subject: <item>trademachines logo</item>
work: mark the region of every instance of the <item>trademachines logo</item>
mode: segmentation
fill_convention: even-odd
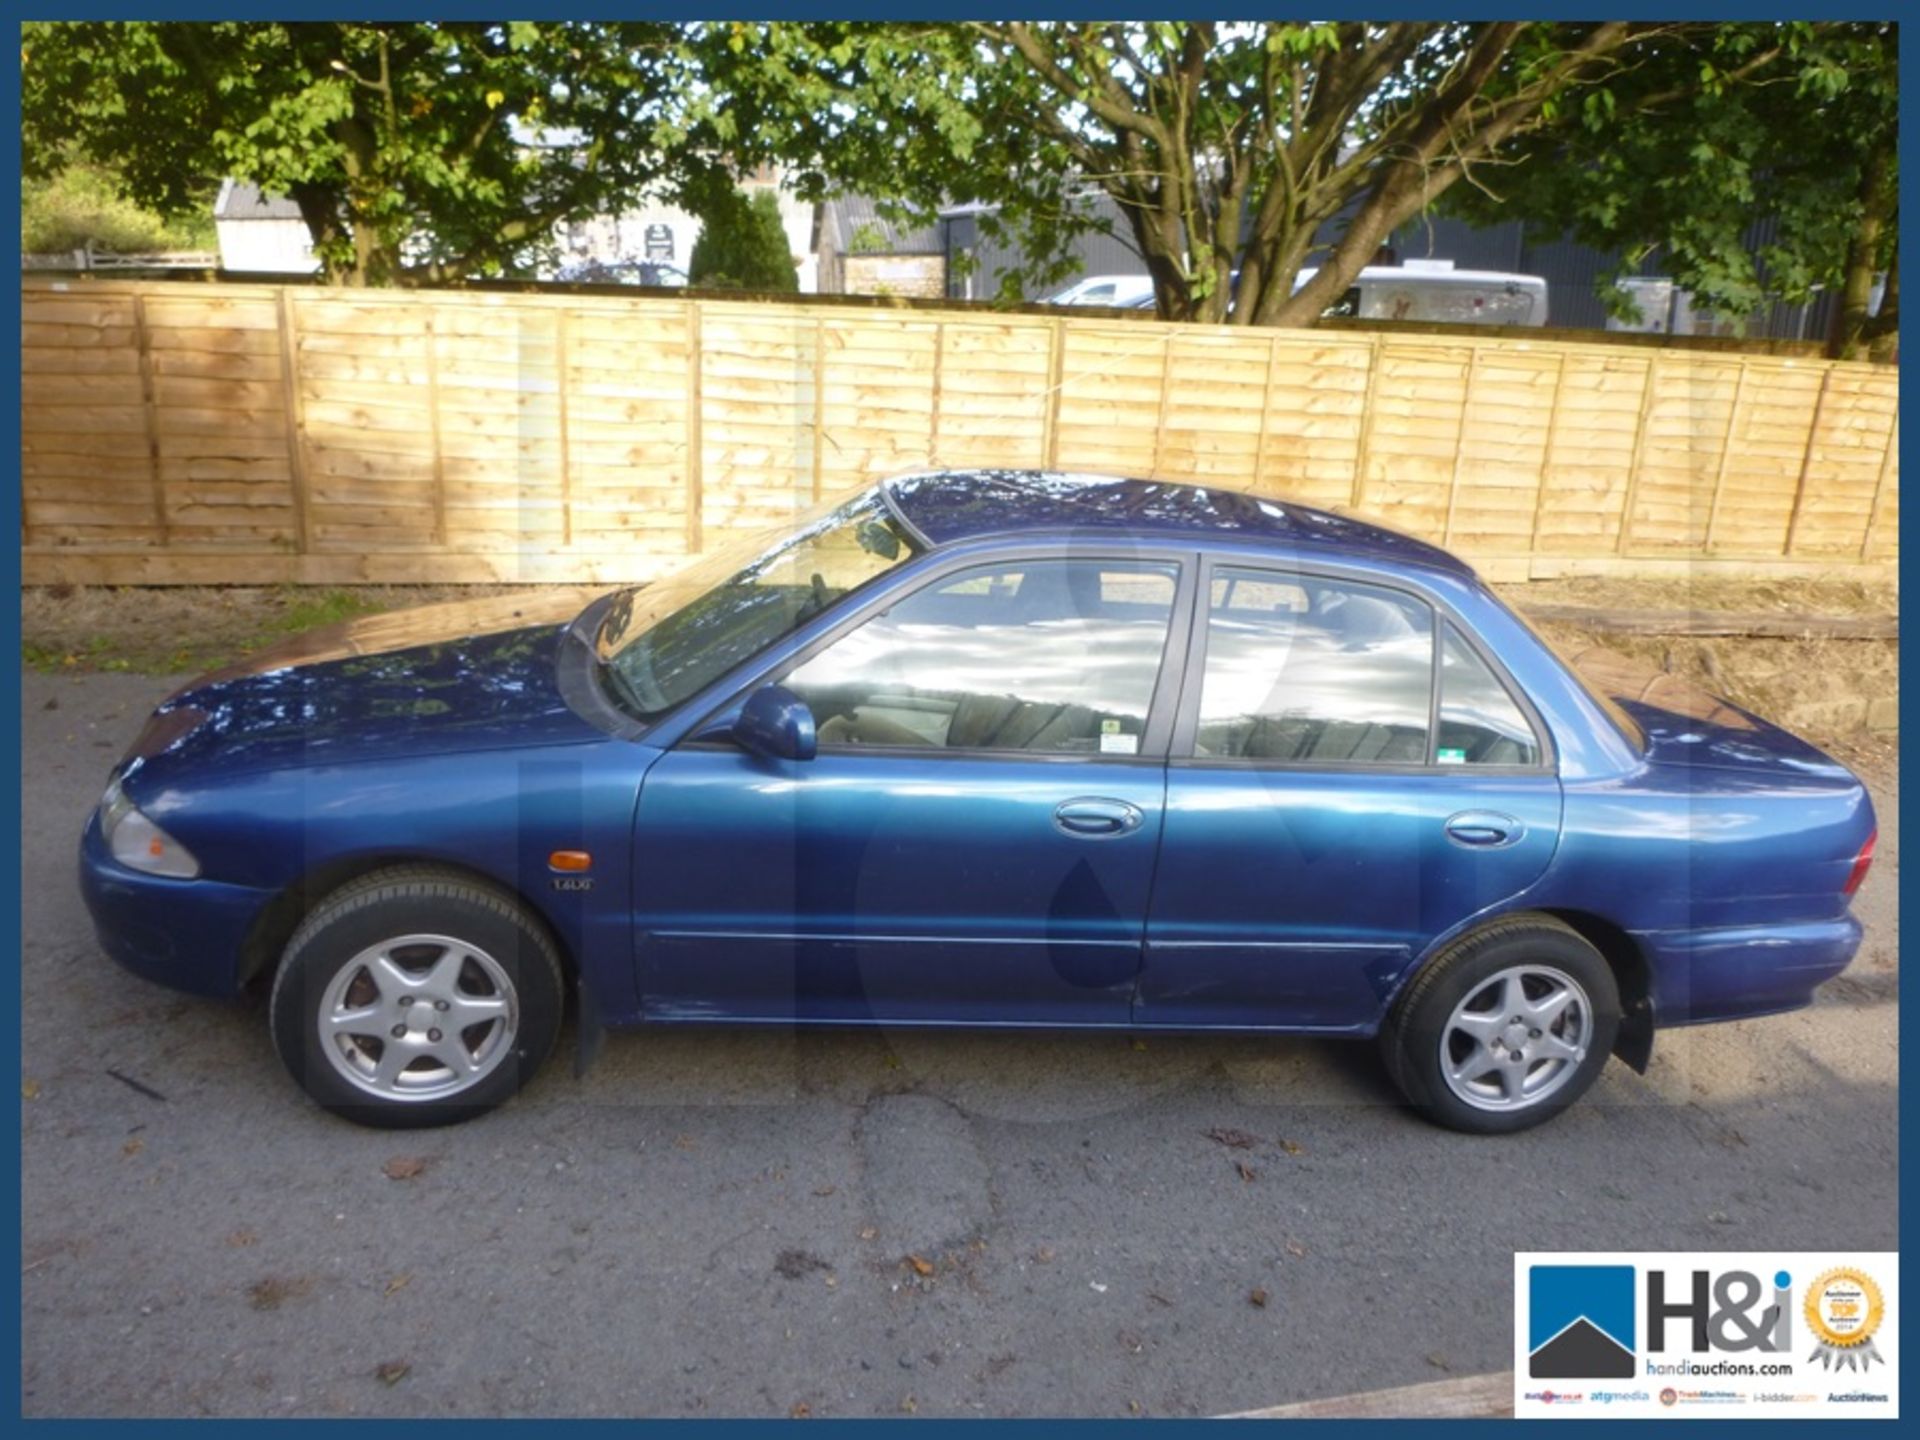
[[[1636,1376],[1635,1271],[1632,1265],[1540,1265],[1529,1268],[1529,1376],[1534,1379],[1631,1379]]]

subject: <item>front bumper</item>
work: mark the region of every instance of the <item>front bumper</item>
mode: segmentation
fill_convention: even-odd
[[[1864,928],[1850,913],[1826,920],[1679,932],[1643,932],[1633,935],[1650,962],[1654,978],[1653,1008],[1656,1025],[1671,1026],[1737,1019],[1798,1009],[1810,1004],[1815,988],[1839,973],[1854,959]]]
[[[102,838],[97,813],[89,822],[80,844],[79,885],[101,946],[116,963],[144,979],[195,994],[229,998],[239,992],[243,944],[270,897],[270,892],[200,879],[182,880],[143,875],[113,860]]]

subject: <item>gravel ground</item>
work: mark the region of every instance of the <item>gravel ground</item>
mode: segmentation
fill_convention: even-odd
[[[1511,1349],[1510,1255],[1515,1248],[1897,1249],[1897,778],[1875,771],[1881,859],[1858,904],[1869,929],[1861,959],[1805,1013],[1664,1035],[1648,1078],[1614,1065],[1577,1109],[1542,1130],[1491,1142],[1439,1132],[1400,1108],[1367,1047],[1297,1040],[923,1033],[642,1033],[614,1037],[584,1080],[557,1063],[507,1109],[464,1128],[402,1137],[356,1129],[314,1110],[277,1067],[259,1005],[193,1002],[119,973],[97,950],[72,880],[72,844],[112,762],[171,681],[154,676],[26,674],[23,679],[22,1407],[27,1415],[1100,1415],[1216,1413],[1505,1368]]]

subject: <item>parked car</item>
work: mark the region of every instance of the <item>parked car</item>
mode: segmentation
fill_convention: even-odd
[[[271,1035],[289,1071],[322,1106],[378,1126],[464,1119],[516,1093],[550,1054],[570,994],[588,1040],[603,1026],[690,1024],[1049,1026],[1377,1037],[1391,1075],[1421,1112],[1464,1131],[1513,1131],[1553,1116],[1589,1087],[1611,1053],[1644,1071],[1656,1028],[1790,1011],[1850,961],[1862,934],[1849,906],[1874,854],[1875,813],[1859,780],[1816,748],[1752,715],[1601,652],[1567,664],[1460,561],[1427,544],[1350,518],[1234,492],[1104,477],[978,470],[909,476],[819,508],[782,531],[731,545],[664,579],[540,616],[517,597],[350,622],[188,683],[160,706],[112,776],[81,843],[81,882],[105,951],[140,976],[208,995],[268,985]]]
[[[1104,306],[1118,308],[1132,308],[1143,304],[1150,309],[1154,302],[1154,288],[1152,278],[1146,275],[1100,275],[1085,278],[1046,298],[1042,303],[1064,305]]]
[[[658,261],[586,261],[563,267],[555,273],[555,280],[566,283],[611,284],[675,288],[685,288],[689,283],[688,274],[677,267]]]

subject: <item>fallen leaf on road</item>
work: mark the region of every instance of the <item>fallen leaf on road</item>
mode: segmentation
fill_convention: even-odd
[[[393,1276],[387,1283],[384,1294],[390,1296],[404,1289],[410,1284],[413,1277],[410,1271]]]
[[[423,1157],[396,1156],[386,1161],[382,1169],[389,1179],[400,1181],[412,1180],[420,1176],[426,1170],[428,1163]]]
[[[1426,1363],[1431,1367],[1445,1371],[1450,1371],[1451,1367],[1445,1355],[1439,1352],[1431,1352],[1424,1357]]]
[[[375,1369],[375,1377],[388,1386],[394,1386],[410,1372],[410,1362],[395,1360],[381,1363]]]
[[[1249,1292],[1248,1298],[1250,1303],[1257,1308],[1264,1308],[1268,1303],[1270,1297],[1267,1289],[1256,1287]]]
[[[803,1419],[810,1418],[811,1414],[810,1408],[806,1402],[795,1402],[789,1412],[789,1417],[795,1419]]]
[[[870,1241],[876,1238],[878,1233],[877,1227],[871,1226],[864,1226],[858,1232],[858,1238],[864,1241]]]
[[[1295,1240],[1287,1240],[1284,1245],[1287,1253],[1297,1258],[1303,1258],[1307,1252],[1303,1244]]]
[[[1251,1182],[1257,1178],[1258,1171],[1243,1161],[1235,1160],[1235,1169],[1243,1181]]]
[[[1055,1251],[1050,1247],[1042,1246],[1033,1253],[1033,1259],[1039,1264],[1049,1264],[1055,1259]]]
[[[694,1148],[696,1143],[693,1137],[687,1134],[681,1134],[675,1138],[674,1143],[675,1147],[684,1150],[690,1150]]]
[[[1305,1153],[1305,1147],[1299,1143],[1291,1140],[1281,1139],[1279,1143],[1283,1151],[1290,1156],[1295,1156]]]
[[[905,1257],[904,1262],[917,1274],[923,1277],[932,1276],[935,1272],[935,1266],[927,1260],[917,1255],[910,1254]]]
[[[1131,1048],[1136,1051],[1146,1051],[1148,1048],[1147,1042],[1142,1038],[1138,1037],[1133,1037],[1131,1044]]]
[[[136,1136],[127,1140],[122,1147],[122,1156],[130,1158],[140,1153],[144,1148],[144,1140]]]
[[[810,1252],[799,1249],[788,1249],[781,1252],[775,1261],[774,1270],[786,1279],[798,1279],[811,1272],[832,1269],[829,1262]]]
[[[309,1276],[288,1277],[269,1276],[256,1283],[249,1291],[250,1302],[253,1308],[264,1311],[277,1309],[284,1301],[305,1295],[311,1288],[313,1281]]]
[[[816,1187],[812,1192],[815,1197],[825,1197],[833,1195],[838,1188],[832,1184],[820,1187]]]
[[[31,1100],[38,1098],[41,1092],[40,1083],[34,1079],[28,1078],[23,1080],[21,1089],[22,1099]]]
[[[1213,1127],[1204,1132],[1207,1138],[1230,1148],[1249,1149],[1259,1144],[1259,1138],[1245,1131],[1230,1127]]]
[[[251,1246],[257,1242],[258,1235],[250,1230],[243,1229],[234,1232],[227,1237],[226,1243],[229,1247],[242,1248]]]

